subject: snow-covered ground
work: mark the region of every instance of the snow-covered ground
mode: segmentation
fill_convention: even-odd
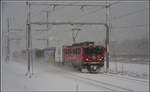
[[[50,63],[40,63],[42,62],[37,63],[37,61],[34,61],[33,70],[33,74],[31,78],[30,77],[25,75],[27,72],[27,63],[15,62],[16,61],[11,61],[7,63],[6,62],[2,62],[2,90],[5,91],[38,91],[36,90],[45,91],[149,91],[149,80],[147,79],[143,79],[138,77],[134,77],[134,78],[125,74],[122,75],[120,74],[99,73],[95,74],[83,73],[81,73],[70,66],[55,65]],[[148,69],[149,65],[141,65],[133,64],[135,65],[130,64],[126,64],[123,69],[137,71],[139,71],[138,74],[142,74],[142,70],[147,73],[148,73]],[[115,69],[115,67],[111,66],[111,65],[115,65],[115,63],[110,65],[110,69]],[[129,69],[128,69],[129,67],[133,67]],[[132,69],[136,68],[135,69],[135,70]]]
[[[134,77],[143,78],[141,79],[145,78],[143,79],[148,79],[149,77],[149,63],[145,64],[140,64],[136,63],[138,64],[133,63],[129,63],[117,62],[110,62],[110,72],[113,73],[118,73],[129,76]]]
[[[47,72],[42,70],[34,70],[34,73],[32,77],[30,79],[27,75],[26,77],[25,74],[27,71],[26,66],[23,65],[15,62],[10,62],[7,64],[4,62],[2,66],[2,90],[5,91],[32,91],[30,90],[35,91],[39,90],[44,91],[68,91],[85,90],[108,90],[100,87],[96,87],[92,85],[87,84],[74,79],[70,79],[69,77],[63,76],[64,74],[51,71],[51,70]],[[80,88],[78,88],[78,85],[80,85]]]

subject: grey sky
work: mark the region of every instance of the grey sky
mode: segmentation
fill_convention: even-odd
[[[149,3],[145,1],[141,2],[132,2],[130,1],[126,2],[124,1],[111,7],[111,18],[112,28],[110,35],[110,40],[117,41],[119,41],[131,39],[135,39],[148,38],[149,24]],[[45,11],[49,10],[50,11],[49,16],[49,21],[66,21],[97,22],[106,22],[105,9],[100,9],[100,7],[86,7],[82,10],[78,7],[74,6],[72,7],[68,6],[66,7],[62,6],[56,7],[55,11],[52,11],[52,7],[44,6],[32,6],[31,8],[32,16],[31,20],[34,21],[46,21],[46,13],[40,11]],[[40,38],[47,38],[47,36],[56,40],[62,44],[68,44],[72,43],[71,33],[71,28],[75,28],[74,27],[66,26],[53,26],[49,25],[50,27],[49,33],[45,32],[35,32],[34,29],[42,28],[44,29],[47,27],[43,26],[32,26],[32,38],[33,48],[40,48],[38,47],[44,48],[46,44],[46,41],[41,42],[41,41],[35,39]],[[11,27],[14,28],[25,29],[27,7],[25,2],[20,2],[14,1],[16,2],[11,2],[3,3],[2,10],[2,26],[3,32],[8,30],[7,29],[6,17],[11,17]],[[105,30],[106,29],[101,26],[83,26],[85,27],[81,27],[83,31],[79,32],[78,38],[77,40],[78,42],[83,41],[96,41],[96,42],[105,40]],[[14,37],[23,37],[23,38],[25,42],[25,32],[20,32],[15,33],[12,33],[11,36]],[[87,2],[87,4],[96,4],[101,3],[99,4],[103,4],[106,2]],[[56,42],[52,41],[54,42],[50,42],[50,46],[52,46],[56,45]],[[96,12],[92,13],[87,13],[93,11],[94,11],[97,10]],[[36,3],[44,3],[42,2],[33,2]],[[69,3],[67,2],[62,2],[65,3]],[[75,3],[79,3],[77,2],[72,2]]]

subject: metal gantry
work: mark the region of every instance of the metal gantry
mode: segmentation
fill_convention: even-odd
[[[28,9],[27,18],[27,25],[26,23],[27,29],[27,42],[28,58],[28,72],[29,74],[31,70],[30,69],[30,63],[32,62],[31,59],[32,55],[31,57],[31,51],[30,53],[31,49],[31,25],[47,25],[47,28],[49,24],[54,25],[69,25],[73,26],[74,25],[103,25],[106,29],[106,40],[105,44],[106,52],[106,69],[108,72],[109,66],[109,27],[107,23],[89,22],[48,22],[48,19],[47,22],[32,22],[30,19],[30,5],[47,5],[45,4],[35,4],[27,2]],[[85,5],[81,4],[83,5],[79,4],[81,5],[77,4],[76,5],[72,4],[68,4],[70,5],[66,4],[48,4],[46,4],[51,6],[52,5],[55,7],[58,6],[82,6],[80,7],[87,6],[95,6],[99,7],[101,6],[107,8],[111,6],[113,4],[105,5],[91,5],[83,4]]]
[[[13,32],[18,31],[19,32],[21,30],[23,31],[23,29],[17,29],[18,28],[13,29],[15,28],[10,28],[10,20],[7,16],[7,31],[6,35],[7,33],[6,37],[7,39],[5,40],[7,40],[6,44],[7,42],[6,47],[7,48],[5,61],[8,62],[10,59],[10,51],[11,53],[10,48],[10,41],[17,40],[21,40],[21,38],[10,38],[10,32]],[[12,30],[14,31],[11,31]]]

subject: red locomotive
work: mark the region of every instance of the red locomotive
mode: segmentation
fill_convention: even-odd
[[[78,67],[76,68],[80,69],[81,73],[83,70],[83,69],[87,69],[90,72],[95,72],[99,70],[100,68],[104,66],[104,60],[105,52],[105,48],[103,46],[95,45],[94,46],[94,42],[83,42],[81,43],[77,43],[70,46],[63,46],[63,59],[64,63],[69,62],[75,67]]]

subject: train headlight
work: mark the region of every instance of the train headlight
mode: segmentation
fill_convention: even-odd
[[[86,61],[89,61],[88,57],[87,59],[86,57]]]
[[[102,58],[98,58],[99,61],[100,59],[100,61],[104,58],[100,57]]]
[[[101,58],[98,60],[103,60]]]

